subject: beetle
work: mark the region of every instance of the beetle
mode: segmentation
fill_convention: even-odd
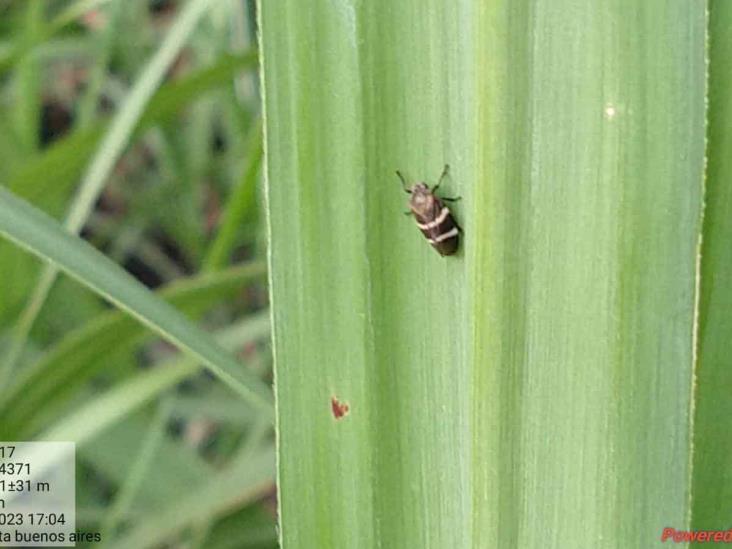
[[[404,191],[411,195],[408,205],[410,209],[405,215],[413,215],[418,227],[428,241],[440,255],[445,256],[452,255],[457,251],[459,243],[459,234],[462,230],[455,220],[449,208],[442,201],[451,202],[457,201],[461,197],[451,198],[437,196],[436,192],[449,171],[449,165],[446,163],[437,184],[432,189],[424,182],[417,182],[409,188],[403,175],[397,169],[396,174],[400,178]]]

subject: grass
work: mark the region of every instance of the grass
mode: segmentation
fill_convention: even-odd
[[[102,532],[104,547],[283,548],[656,547],[664,527],[725,529],[728,494],[728,345],[730,192],[727,178],[729,8],[725,2],[648,2],[372,0],[261,1],[163,0],[0,0],[0,266],[0,440],[74,440],[77,444],[77,529]],[[445,162],[452,168],[439,193],[463,198],[450,207],[464,230],[458,255],[445,258],[434,252],[404,212],[407,199],[394,172],[435,184]]]
[[[0,189],[0,233],[29,251],[48,261],[93,290],[176,346],[186,351],[204,364],[218,377],[264,414],[273,417],[273,407],[268,388],[253,375],[241,369],[238,362],[212,342],[209,337],[168,304],[153,299],[149,291],[116,265],[83,241],[72,237],[51,219],[6,191]],[[45,271],[41,276],[41,285],[48,280],[50,271]],[[32,299],[38,299],[38,294],[34,294]]]
[[[695,308],[705,146],[705,12],[703,4],[617,2],[600,6],[577,2],[404,2],[335,3],[261,2],[272,288],[278,415],[281,540],[284,547],[650,547],[658,544],[663,526],[689,527]],[[464,197],[454,210],[465,231],[461,254],[441,259],[402,214],[405,200],[393,170],[434,183],[444,162],[452,168],[442,193]],[[331,396],[349,404],[350,414],[337,421],[330,412]]]
[[[255,80],[256,53],[244,5],[197,0],[183,2],[35,0],[0,4],[1,19],[14,25],[0,29],[0,119],[5,138],[0,140],[1,230],[0,259],[5,275],[0,301],[0,343],[4,360],[0,369],[0,438],[7,440],[74,440],[77,444],[77,529],[102,532],[105,547],[153,547],[172,542],[220,548],[224,539],[240,541],[238,547],[275,547],[274,518],[266,503],[273,488],[272,402],[269,387],[269,315],[265,304],[256,192],[262,150]],[[200,348],[185,358],[175,348]]]
[[[728,244],[732,235],[732,187],[729,183],[732,117],[732,107],[727,92],[732,74],[726,60],[732,51],[732,35],[729,24],[732,20],[732,12],[728,3],[716,1],[710,3],[709,24],[709,110],[707,156],[706,205],[703,232],[703,243],[700,264],[701,274],[697,357],[696,398],[692,488],[692,526],[701,529],[713,529],[724,522],[725,509],[732,496],[728,460],[731,445],[724,434],[732,407],[729,389],[732,383],[726,349],[732,335],[732,327],[727,312],[732,302],[732,295],[726,282],[731,276],[732,258]]]

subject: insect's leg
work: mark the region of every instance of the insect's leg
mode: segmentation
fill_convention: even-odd
[[[447,197],[440,197],[440,200],[451,202],[455,202],[460,200],[463,198],[460,196],[451,198]]]
[[[445,164],[443,171],[438,181],[437,185],[435,185],[432,189],[432,193],[434,194],[435,192],[440,186],[444,178],[448,175],[449,169],[449,164]]]
[[[412,191],[408,188],[407,184],[404,177],[398,169],[395,174],[400,178],[402,185],[403,188],[406,193],[411,194]]]

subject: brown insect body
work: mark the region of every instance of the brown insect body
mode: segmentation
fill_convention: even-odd
[[[415,218],[418,227],[428,241],[442,256],[453,255],[457,250],[459,242],[459,230],[449,209],[429,188],[425,183],[418,183],[413,186],[409,207]]]
[[[434,193],[449,170],[447,164],[438,183],[432,190],[425,182],[419,182],[407,189],[405,184],[405,191],[411,194],[409,202],[410,213],[414,216],[418,227],[428,241],[440,255],[445,256],[454,254],[458,250],[460,229],[448,207],[444,204],[442,200],[458,200],[456,199],[442,199]],[[399,171],[397,173],[404,184],[404,180]]]

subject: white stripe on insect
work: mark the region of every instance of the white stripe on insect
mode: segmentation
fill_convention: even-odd
[[[457,236],[459,232],[459,228],[455,227],[447,232],[439,235],[434,239],[427,239],[430,244],[436,244],[444,241],[450,238]]]
[[[441,211],[438,217],[434,220],[424,224],[417,223],[418,227],[423,230],[428,230],[434,228],[438,226],[446,219],[449,214],[449,209],[445,206]]]

